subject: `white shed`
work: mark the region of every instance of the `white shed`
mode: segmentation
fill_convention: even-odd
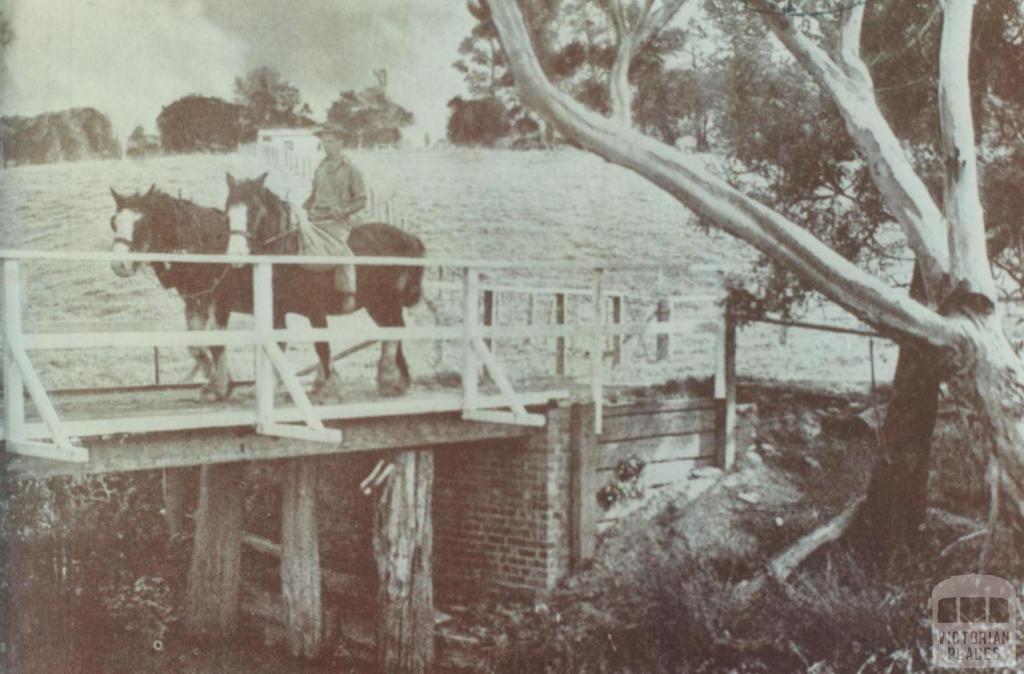
[[[262,148],[274,148],[280,151],[287,151],[299,156],[315,156],[321,149],[320,139],[313,134],[317,127],[309,127],[305,128],[271,128],[258,130],[258,146]]]

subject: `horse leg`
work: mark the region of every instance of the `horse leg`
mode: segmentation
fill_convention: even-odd
[[[382,341],[377,377],[378,393],[382,396],[391,397],[404,394],[409,386],[410,380],[400,340]],[[377,324],[382,327],[404,327],[403,309],[398,294],[389,293],[385,295],[380,295],[365,308]]]
[[[212,376],[208,385],[209,392],[218,400],[225,400],[230,396],[232,385],[225,349],[223,345],[209,347],[213,362]],[[216,302],[211,308],[215,325],[218,330],[226,330],[230,316],[230,310],[223,302]]]
[[[315,348],[319,361],[316,375],[311,392],[318,402],[323,402],[330,398],[335,398],[339,401],[343,400],[342,391],[342,384],[339,376],[332,366],[330,346],[329,342],[315,342]],[[312,328],[327,328],[327,318],[325,313],[319,312],[309,317]]]
[[[208,320],[208,313],[198,302],[186,301],[185,312],[187,329],[191,331],[205,330]],[[195,366],[186,381],[193,379],[197,373],[201,372],[204,378],[210,380],[212,364],[209,352],[205,347],[189,346],[189,350],[195,361]]]

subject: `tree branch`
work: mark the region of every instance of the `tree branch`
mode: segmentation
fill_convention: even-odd
[[[663,30],[672,19],[680,14],[683,18],[682,22],[688,24],[700,6],[699,0],[662,0],[662,5],[656,12],[649,12],[650,3],[637,27],[635,44],[637,50],[647,41]],[[679,14],[684,7],[686,11]]]
[[[696,159],[588,110],[552,85],[546,78],[534,52],[516,0],[491,0],[492,10],[516,83],[526,102],[557,126],[565,135],[608,160],[636,172],[674,196],[681,203],[724,230],[749,243],[775,261],[800,274],[824,294],[877,328],[940,346],[951,344],[958,336],[956,325],[857,267],[791,221],[729,186],[726,182],[710,173]]]
[[[817,45],[800,32],[788,18],[777,12],[767,0],[752,0],[753,4],[763,10],[762,17],[769,28],[818,84],[835,102],[851,135],[864,157],[889,211],[902,227],[912,250],[921,263],[930,301],[936,302],[944,294],[949,266],[948,245],[943,217],[923,182],[915,172],[895,135],[879,109],[868,72],[859,56],[855,57],[850,41],[855,35],[859,37],[859,19],[854,11],[844,23],[844,68],[840,67]]]
[[[966,284],[967,291],[986,299],[990,309],[994,308],[997,294],[988,259],[984,226],[984,217],[979,194],[975,142],[970,96],[969,68],[970,40],[974,0],[945,0],[939,61],[939,100],[943,155],[945,167],[944,206],[953,279]]]
[[[840,29],[840,40],[838,52],[840,61],[850,77],[858,79],[870,86],[871,82],[870,73],[861,56],[860,45],[865,7],[866,3],[860,2],[844,11]]]

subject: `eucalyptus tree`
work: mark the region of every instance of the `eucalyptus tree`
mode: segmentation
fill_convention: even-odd
[[[974,0],[941,0],[941,26],[935,57],[935,97],[938,107],[938,162],[942,175],[941,195],[933,195],[881,108],[870,69],[862,54],[865,2],[818,1],[798,12],[769,0],[749,0],[749,5],[801,69],[834,104],[888,215],[897,223],[919,270],[921,295],[916,297],[855,265],[791,219],[726,183],[691,155],[639,133],[616,116],[606,117],[589,110],[552,84],[535,55],[516,0],[490,0],[493,19],[518,88],[525,101],[580,146],[645,177],[709,223],[741,239],[821,293],[905,346],[924,349],[935,380],[946,382],[954,398],[973,413],[973,447],[990,461],[989,480],[1009,505],[1008,513],[1017,525],[1024,524],[1024,364],[1004,331],[1004,310],[992,272],[979,184],[977,144],[969,73]],[[902,0],[879,4],[883,10]],[[821,17],[837,17],[834,26]]]

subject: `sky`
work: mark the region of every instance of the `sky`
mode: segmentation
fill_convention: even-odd
[[[474,23],[462,0],[141,0],[0,0],[0,11],[11,21],[16,39],[3,55],[0,101],[1,114],[30,115],[73,107],[92,106],[108,115],[122,140],[137,124],[154,133],[161,106],[192,93],[232,99],[234,78],[255,67],[267,65],[278,69],[286,80],[297,86],[319,121],[340,91],[374,84],[373,69],[388,68],[390,97],[416,114],[416,125],[406,130],[406,138],[418,145],[428,132],[433,140],[444,135],[448,100],[464,91],[462,76],[451,67],[459,43]]]

